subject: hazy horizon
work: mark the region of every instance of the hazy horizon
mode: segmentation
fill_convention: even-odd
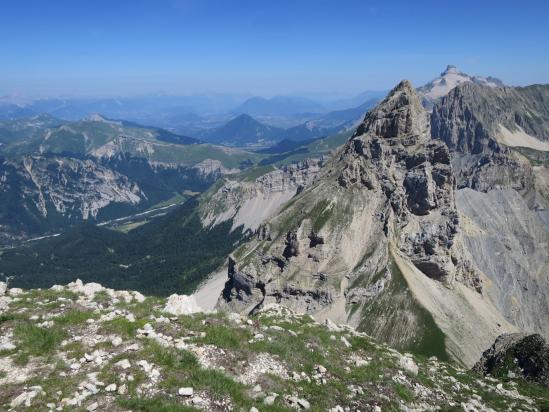
[[[496,77],[510,85],[523,85],[548,82],[549,52],[540,50],[540,45],[548,44],[549,5],[540,1],[517,2],[505,1],[494,3],[464,1],[456,5],[430,1],[414,2],[398,1],[388,4],[378,1],[319,2],[315,1],[265,3],[249,1],[232,2],[181,0],[107,2],[103,0],[90,3],[55,1],[22,0],[16,4],[4,5],[0,21],[0,35],[5,40],[0,46],[0,51],[5,63],[0,66],[0,96],[17,95],[32,98],[122,97],[164,94],[176,96],[211,94],[230,94],[271,96],[280,95],[313,96],[319,94],[349,96],[368,90],[388,90],[405,77],[418,87],[434,78],[450,63],[469,74]]]

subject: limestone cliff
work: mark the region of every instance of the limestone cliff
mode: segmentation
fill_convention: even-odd
[[[201,219],[204,226],[209,227],[214,226],[233,218],[233,230],[242,225],[244,230],[249,229],[253,231],[257,230],[262,222],[274,215],[282,205],[289,201],[293,196],[314,181],[323,163],[323,159],[311,159],[279,168],[270,167],[264,168],[257,168],[243,174],[226,177],[221,183],[207,193],[201,203]]]
[[[486,279],[484,291],[508,320],[526,332],[549,333],[549,192],[547,188],[548,169],[545,155],[549,149],[549,86],[537,85],[520,88],[492,88],[468,83],[457,86],[435,106],[431,118],[432,138],[443,141],[448,145],[457,182],[457,206],[461,222],[464,244],[477,268]]]

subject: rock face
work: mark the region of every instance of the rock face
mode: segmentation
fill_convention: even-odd
[[[3,206],[0,211],[0,243],[10,243],[60,231],[68,226],[81,221],[109,220],[134,214],[173,197],[174,192],[180,193],[184,191],[201,192],[222,176],[240,171],[236,166],[247,164],[248,153],[239,150],[200,144],[196,140],[173,134],[164,130],[113,121],[95,115],[83,121],[67,122],[49,118],[43,119],[37,118],[1,123],[0,168],[0,202]]]
[[[483,288],[481,274],[476,270],[464,248],[461,238],[450,152],[444,142],[431,139],[429,114],[423,109],[419,97],[409,82],[403,81],[374,109],[368,113],[352,138],[320,171],[315,182],[294,197],[263,225],[268,228],[268,236],[259,236],[234,252],[229,267],[229,277],[218,306],[248,313],[274,302],[326,319],[348,322],[398,347],[409,348],[427,339],[428,331],[441,329],[450,339],[440,341],[442,355],[447,352],[471,365],[499,333],[498,328],[514,330],[480,294]],[[424,313],[426,306],[436,322],[430,325]],[[454,319],[453,311],[461,311],[462,320]],[[475,344],[465,345],[472,338]]]
[[[260,224],[277,212],[277,209],[291,199],[296,193],[312,183],[315,179],[323,163],[322,159],[312,159],[269,171],[255,178],[244,177],[244,179],[226,178],[222,186],[215,192],[207,197],[201,204],[201,219],[204,226],[209,227],[214,226],[233,218],[233,230],[242,225],[245,229],[265,231],[265,228],[260,229]]]
[[[549,264],[549,232],[546,225],[535,210],[530,209],[526,200],[516,191],[510,188],[503,188],[482,192],[466,188],[457,191],[456,197],[462,230],[461,234],[464,245],[476,267],[482,274],[485,279],[483,292],[509,321],[528,333],[538,332],[547,336],[549,329]]]
[[[27,156],[22,159],[24,173],[21,177],[28,183],[27,195],[33,196],[32,185],[34,185],[36,198],[32,200],[37,208],[46,218],[49,208],[53,207],[57,213],[64,215],[70,213],[81,216],[84,220],[97,217],[98,211],[111,203],[125,203],[136,204],[145,199],[145,195],[136,184],[130,181],[127,177],[101,166],[90,160],[80,160],[57,157],[47,158],[41,157]],[[13,187],[6,187],[5,190],[10,191]]]
[[[471,83],[465,83],[457,86],[434,107],[431,117],[431,132],[433,139],[444,141],[449,147],[458,190],[456,195],[458,212],[460,216],[464,246],[478,270],[487,278],[485,293],[509,321],[528,333],[537,332],[549,336],[549,242],[549,192],[547,188],[547,166],[543,164],[545,150],[549,149],[549,85],[535,85],[522,88],[502,87],[493,88]]]
[[[31,233],[35,233],[48,227],[48,219],[52,222],[63,220],[71,222],[96,218],[99,212],[110,205],[119,204],[126,204],[130,207],[135,206],[147,199],[145,195],[137,184],[121,174],[88,159],[80,159],[57,156],[27,155],[18,160],[0,160],[0,199],[7,209],[0,217],[0,240],[15,237],[24,237]]]
[[[531,86],[523,88],[497,88],[485,87],[471,83],[465,83],[455,88],[434,107],[431,119],[433,138],[443,140],[454,154],[459,152],[459,156],[454,156],[454,166],[459,187],[470,187],[476,190],[487,191],[499,186],[511,187],[524,193],[532,190],[534,183],[534,175],[532,167],[526,158],[510,148],[519,147],[524,150],[537,151],[549,151],[549,86]]]
[[[477,364],[473,368],[475,371],[484,375],[491,375],[495,377],[506,377],[521,376],[528,380],[541,384],[549,388],[549,347],[542,336],[536,334],[532,335],[518,334],[508,334],[499,336],[491,347],[485,351]]]
[[[492,152],[494,140],[512,146],[520,146],[520,134],[518,134],[514,145],[503,129],[512,133],[522,131],[522,142],[525,147],[530,141],[524,136],[528,135],[543,142],[549,141],[549,85],[535,85],[521,88],[507,87],[488,87],[472,83],[464,83],[455,88],[433,109],[432,118],[432,127],[433,135],[445,141],[451,149],[457,149],[461,151],[476,154],[484,152]]]

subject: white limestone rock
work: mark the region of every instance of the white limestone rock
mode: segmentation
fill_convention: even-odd
[[[418,367],[414,360],[411,358],[407,356],[401,356],[399,360],[399,367],[400,367],[409,373],[415,376],[417,376],[418,372]]]
[[[189,397],[193,396],[193,394],[194,392],[192,387],[181,387],[180,389],[179,387],[178,393],[180,396]]]
[[[195,313],[202,312],[202,309],[198,305],[194,297],[192,296],[172,294],[168,299],[163,311],[170,314],[177,316],[184,315],[189,315]]]

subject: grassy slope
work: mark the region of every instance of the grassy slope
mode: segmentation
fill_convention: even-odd
[[[390,267],[391,279],[387,288],[369,304],[361,308],[361,315],[362,321],[358,329],[366,331],[373,336],[400,350],[409,351],[429,357],[433,355],[442,360],[450,360],[445,348],[445,336],[435,323],[431,314],[416,301],[408,287],[405,280],[396,263],[391,258]],[[370,282],[375,282],[375,275]]]
[[[138,411],[196,411],[189,398],[177,396],[178,388],[189,386],[215,410],[225,410],[229,404],[233,410],[291,411],[284,396],[291,395],[310,401],[312,411],[325,411],[338,405],[354,410],[367,410],[376,405],[387,411],[401,410],[404,405],[432,410],[461,410],[460,404],[476,398],[484,406],[499,410],[525,409],[529,403],[512,395],[512,391],[532,399],[532,407],[543,410],[549,406],[548,392],[543,388],[520,379],[503,378],[499,381],[486,379],[448,363],[413,357],[420,372],[416,375],[403,371],[399,364],[400,354],[364,335],[345,330],[332,333],[309,317],[274,311],[260,314],[250,319],[229,317],[223,314],[201,314],[173,317],[169,323],[155,323],[150,317],[162,317],[163,299],[148,298],[142,303],[113,302],[108,293],[98,292],[95,297],[85,298],[69,291],[34,290],[22,294],[0,318],[0,332],[5,336],[12,335],[16,349],[0,352],[0,358],[28,375],[25,385],[14,383],[0,373],[0,408],[8,409],[9,402],[31,385],[41,385],[43,392],[38,395],[27,410],[48,410],[45,404],[71,398],[81,383],[90,379],[87,374],[96,371],[98,380],[108,385],[114,383],[119,387],[124,384],[127,390],[125,394],[107,393],[102,386],[82,403],[83,408],[98,401],[100,410],[123,408]],[[185,347],[177,349],[172,345],[163,346],[151,338],[137,338],[138,330],[150,322],[154,330],[173,340],[184,339]],[[75,370],[68,365],[95,350],[102,351],[103,363],[85,362]],[[258,355],[280,364],[283,372],[263,369],[256,362]],[[160,373],[156,381],[137,364],[144,360]],[[237,381],[255,368],[260,370],[249,384]],[[41,327],[42,317],[54,314],[50,328]],[[270,407],[263,403],[270,392],[279,394]],[[122,370],[115,364],[124,358],[130,362],[130,369]],[[123,343],[119,346],[112,346],[111,336],[120,336]],[[113,313],[114,309],[121,311],[110,320],[100,318]],[[135,316],[133,323],[124,317],[127,312]],[[205,367],[199,359],[209,360],[211,367]],[[137,343],[137,350],[126,350],[132,343]],[[260,391],[251,390],[259,383]],[[326,369],[319,373],[319,364]],[[99,310],[92,310],[95,302]]]
[[[260,164],[265,165],[273,164],[277,166],[285,165],[311,158],[317,158],[323,155],[327,155],[345,143],[351,136],[354,131],[345,131],[325,138],[317,139],[310,143],[285,153],[272,154],[260,161]]]
[[[80,121],[78,122],[67,122],[61,127],[51,129],[47,139],[44,138],[48,133],[47,123],[42,129],[29,131],[26,136],[18,133],[18,141],[2,149],[6,155],[16,156],[41,150],[53,153],[83,156],[89,155],[95,150],[121,136],[129,137],[131,140],[123,145],[123,150],[133,157],[145,157],[153,161],[175,163],[186,166],[192,166],[207,158],[221,161],[225,168],[239,168],[243,162],[247,161],[255,163],[265,156],[237,149],[229,149],[209,144],[193,144],[185,145],[167,142],[160,139],[162,131],[152,128],[91,121]],[[151,153],[146,154],[138,149],[139,145],[145,143],[152,144],[154,148]]]

